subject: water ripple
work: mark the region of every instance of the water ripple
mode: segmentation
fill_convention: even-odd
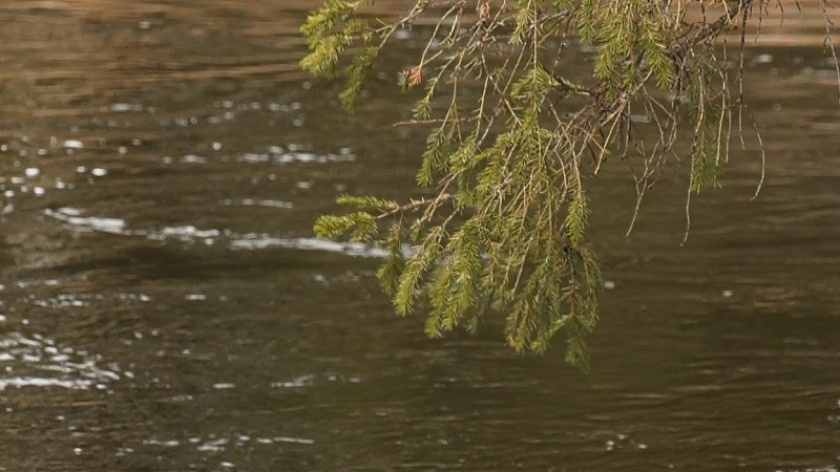
[[[188,243],[201,242],[208,246],[213,245],[222,240],[227,243],[232,250],[258,250],[272,248],[281,248],[298,250],[331,252],[354,257],[372,257],[377,258],[386,257],[390,252],[386,249],[362,243],[338,242],[308,237],[295,237],[285,238],[256,233],[238,234],[228,230],[208,229],[200,229],[192,225],[164,227],[158,230],[126,229],[127,224],[124,219],[104,217],[82,217],[83,210],[72,208],[61,208],[57,210],[44,210],[45,215],[64,222],[77,231],[97,231],[126,236],[142,236],[150,240],[159,241],[175,240]],[[242,204],[280,207],[283,202],[269,201],[257,201],[245,199]],[[411,248],[407,245],[403,250],[410,254]]]
[[[13,332],[0,339],[0,363],[6,376],[0,376],[0,392],[8,387],[60,387],[69,389],[82,390],[91,388],[104,389],[107,382],[120,379],[119,366],[111,364],[106,368],[98,366],[101,359],[84,351],[57,345],[55,341],[37,334],[28,337],[20,332]]]

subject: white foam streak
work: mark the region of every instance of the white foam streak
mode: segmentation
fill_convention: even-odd
[[[8,387],[24,387],[28,386],[41,387],[59,387],[77,390],[83,390],[89,388],[94,382],[90,380],[83,379],[69,380],[64,380],[51,378],[31,377],[13,377],[15,378],[0,379],[0,391],[4,390]]]
[[[123,234],[125,227],[125,220],[117,218],[87,217],[74,216],[64,213],[60,210],[58,211],[47,209],[43,212],[48,216],[57,219],[75,227],[77,230],[90,231],[99,231],[114,234]]]
[[[344,243],[314,238],[278,238],[263,236],[247,237],[231,241],[231,248],[235,250],[253,250],[270,248],[275,247],[293,249],[323,251],[343,254],[356,257],[385,257],[389,254],[386,249],[374,247],[361,243]]]

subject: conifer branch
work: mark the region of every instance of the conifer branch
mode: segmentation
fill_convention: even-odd
[[[699,2],[644,0],[419,0],[402,16],[380,19],[374,26],[363,12],[373,1],[330,0],[308,18],[302,29],[311,51],[300,65],[316,75],[348,77],[341,101],[349,109],[361,95],[366,78],[398,29],[421,28],[428,34],[396,84],[413,97],[412,118],[397,124],[425,127],[429,131],[417,176],[418,185],[435,190],[434,196],[404,203],[364,196],[342,196],[338,201],[353,208],[345,215],[325,215],[316,222],[315,233],[322,237],[354,239],[387,248],[389,255],[376,275],[401,316],[421,310],[427,314],[425,331],[433,337],[461,327],[474,332],[485,317],[496,315],[504,320],[504,339],[515,351],[545,352],[559,332],[566,335],[566,360],[586,370],[588,363],[586,339],[598,322],[598,295],[603,285],[596,255],[587,242],[589,181],[616,160],[627,162],[637,191],[629,235],[645,197],[669,164],[687,161],[686,239],[689,233],[691,196],[719,185],[722,169],[728,160],[730,134],[736,128],[743,144],[743,116],[752,122],[761,151],[762,169],[758,190],[764,181],[764,145],[743,97],[745,32],[757,6],[759,26],[768,0],[704,0]],[[731,79],[714,45],[729,29],[740,33],[741,54],[737,77]],[[831,36],[833,26],[820,0],[826,23],[826,46],[835,61],[840,88],[840,66]],[[592,69],[582,75],[561,67],[565,60],[577,60],[586,55]],[[574,52],[578,41],[595,52]],[[691,145],[687,152],[676,146],[683,139]],[[646,120],[633,121],[641,110]]]

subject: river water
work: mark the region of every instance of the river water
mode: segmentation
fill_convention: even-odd
[[[593,374],[586,376],[565,365],[559,349],[539,358],[508,352],[492,322],[476,336],[456,334],[437,341],[424,338],[421,317],[396,318],[373,277],[378,260],[367,249],[313,240],[311,225],[317,215],[335,210],[334,197],[341,192],[409,196],[422,138],[420,131],[389,126],[403,117],[398,94],[387,87],[413,47],[412,32],[386,58],[374,92],[353,117],[338,110],[335,84],[309,79],[295,65],[305,50],[296,30],[314,1],[200,2],[10,1],[0,5],[0,105],[0,189],[3,193],[0,289],[0,470],[87,471],[405,471],[454,470],[487,471],[837,471],[840,458],[840,113],[832,68],[818,42],[760,42],[750,48],[748,97],[768,150],[767,180],[759,198],[752,201],[761,161],[753,138],[734,153],[721,190],[694,199],[691,237],[683,247],[684,182],[663,181],[650,193],[632,237],[623,237],[632,212],[632,183],[619,162],[597,195],[592,230],[611,289],[603,295],[602,323],[592,340]],[[820,37],[820,25],[802,22],[802,37]]]

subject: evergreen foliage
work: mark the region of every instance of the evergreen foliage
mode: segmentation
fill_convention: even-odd
[[[585,340],[598,321],[598,294],[603,285],[597,259],[586,238],[589,211],[586,184],[612,155],[642,164],[634,175],[639,201],[667,163],[689,161],[688,196],[716,186],[728,155],[732,118],[746,113],[740,91],[746,25],[766,13],[769,0],[419,0],[401,17],[370,20],[376,0],[331,0],[310,15],[302,28],[311,49],[300,65],[313,74],[331,77],[340,72],[348,80],[340,102],[352,110],[377,57],[396,31],[433,18],[432,34],[413,66],[402,74],[398,85],[417,98],[412,111],[418,126],[431,126],[417,177],[418,185],[437,188],[437,196],[401,204],[372,197],[342,196],[338,202],[356,209],[347,215],[323,215],[314,226],[317,236],[367,241],[387,247],[390,254],[376,275],[401,316],[421,309],[427,313],[426,334],[436,337],[459,327],[475,330],[483,316],[496,312],[505,318],[505,340],[516,351],[544,352],[558,331],[565,332],[567,361],[586,370],[588,364]],[[581,44],[594,50],[589,76],[566,77],[559,60],[575,53]],[[730,78],[724,49],[716,49],[716,39],[732,31],[741,36],[741,68]],[[642,147],[633,114],[648,115],[656,138]],[[678,151],[676,143],[681,134],[690,137],[691,149]],[[479,90],[479,100],[459,94],[464,86]]]

